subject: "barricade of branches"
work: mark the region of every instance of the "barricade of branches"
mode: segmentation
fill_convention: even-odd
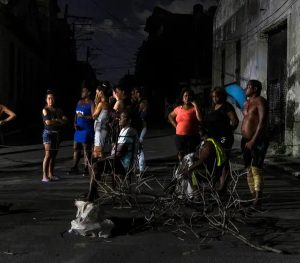
[[[256,245],[251,242],[244,236],[240,232],[240,225],[245,224],[244,219],[247,215],[244,211],[242,203],[252,201],[250,200],[241,200],[240,196],[237,190],[240,177],[244,175],[244,173],[230,169],[227,178],[226,192],[221,194],[216,190],[216,178],[213,177],[214,171],[209,171],[205,169],[199,172],[197,180],[184,176],[181,172],[182,167],[177,167],[173,172],[171,182],[166,176],[164,180],[160,180],[154,175],[148,175],[144,174],[137,176],[134,168],[127,172],[125,176],[114,175],[105,173],[105,168],[100,180],[97,181],[99,198],[95,201],[101,205],[110,203],[114,206],[131,208],[135,209],[144,215],[146,225],[154,228],[172,231],[179,239],[183,240],[192,236],[197,239],[202,243],[207,242],[213,238],[219,238],[226,234],[231,235],[248,245],[258,250],[282,253],[282,251],[265,246]],[[105,164],[111,167],[109,170],[113,171],[113,165],[110,161]]]

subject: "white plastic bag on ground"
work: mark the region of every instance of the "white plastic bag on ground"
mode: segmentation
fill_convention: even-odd
[[[75,201],[75,205],[77,209],[76,219],[71,221],[71,227],[69,232],[77,233],[83,236],[97,236],[105,238],[109,237],[111,231],[114,226],[114,224],[111,220],[107,219],[103,220],[100,214],[100,208],[98,204],[82,201]]]

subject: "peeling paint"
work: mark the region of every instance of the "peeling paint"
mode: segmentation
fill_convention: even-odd
[[[289,69],[289,75],[293,75],[294,74],[298,71],[299,71],[300,61],[300,52],[290,58]]]

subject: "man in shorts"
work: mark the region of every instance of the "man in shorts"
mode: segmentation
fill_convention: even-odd
[[[247,82],[246,91],[247,100],[242,111],[244,116],[241,128],[242,137],[241,146],[245,166],[247,170],[247,180],[250,191],[254,199],[253,206],[256,208],[260,208],[262,203],[263,181],[263,164],[269,143],[267,131],[268,117],[268,108],[266,99],[261,96],[260,95],[262,88],[261,82],[257,80],[251,80]]]

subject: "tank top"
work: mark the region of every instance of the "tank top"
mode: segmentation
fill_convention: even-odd
[[[99,115],[95,121],[95,130],[107,129],[107,127],[109,120],[109,110],[107,109],[102,109]]]
[[[46,125],[46,120],[62,119],[63,115],[63,114],[62,110],[58,108],[54,108],[50,110],[51,109],[45,108],[44,109],[46,110],[47,114],[46,116],[42,115],[43,120],[44,124],[44,129],[48,131],[60,131],[60,126],[54,125]]]

